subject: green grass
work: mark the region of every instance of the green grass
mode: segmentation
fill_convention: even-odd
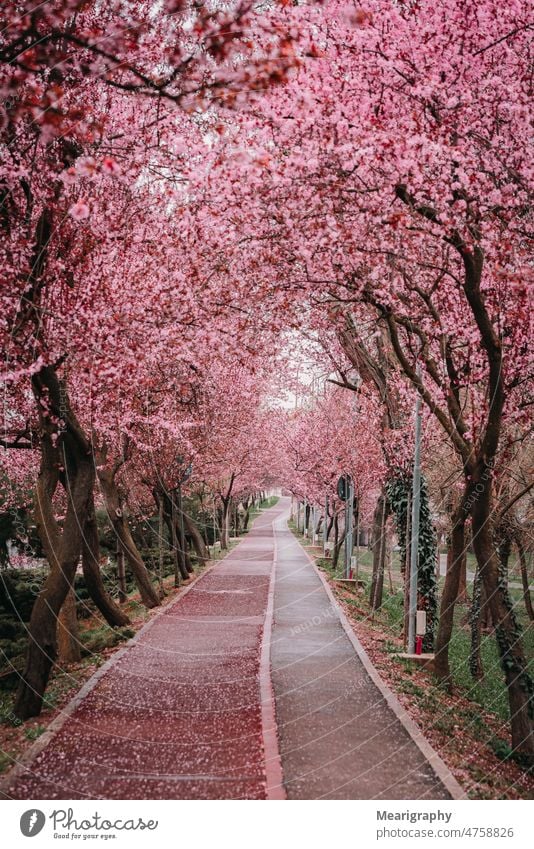
[[[103,649],[114,646],[129,639],[134,636],[135,632],[132,628],[127,626],[119,628],[113,628],[106,623],[103,623],[93,628],[81,630],[80,639],[83,645],[82,650],[82,655],[91,655],[101,652]]]
[[[492,713],[505,723],[509,720],[509,707],[507,690],[499,659],[495,633],[482,635],[481,653],[485,679],[477,682],[472,678],[469,667],[469,657],[471,637],[467,619],[468,607],[457,604],[455,611],[455,625],[449,649],[449,655],[453,684],[459,687],[465,697],[473,702],[473,723],[482,722],[477,711],[482,709]],[[387,573],[385,579],[383,603],[381,609],[375,615],[372,621],[395,637],[401,636],[403,625],[403,595],[400,589],[401,575],[393,573],[395,592],[389,592]],[[530,674],[534,678],[534,626],[526,617],[521,589],[511,587],[509,591],[522,630],[524,651],[529,663]],[[361,549],[359,577],[364,583],[364,590],[355,595],[354,600],[348,600],[349,606],[366,609],[370,620],[371,614],[368,602],[372,563],[372,552]],[[330,559],[318,558],[317,566],[332,578],[340,577],[342,569],[342,556],[335,573]],[[468,554],[468,569],[474,572],[474,555]],[[397,649],[394,642],[388,640],[385,651],[393,652]],[[299,540],[306,546],[307,542],[298,535]],[[406,664],[407,672],[410,665]]]
[[[491,633],[482,635],[481,656],[485,675],[483,681],[475,681],[470,674],[469,665],[469,657],[471,637],[469,627],[466,623],[468,608],[464,605],[457,605],[455,611],[455,626],[449,648],[449,657],[453,683],[462,690],[462,694],[475,704],[494,714],[504,721],[509,721],[509,708],[507,690],[499,659],[495,635]],[[401,634],[403,622],[403,601],[401,592],[392,594],[385,590],[383,605],[376,619],[377,624],[382,624],[396,636]],[[523,611],[520,591],[510,590],[511,595],[516,605],[515,610],[523,630],[523,647],[529,663],[530,674],[534,676],[534,628],[527,620]],[[365,597],[360,596],[360,606],[366,605]]]
[[[280,497],[276,496],[272,496],[268,498],[263,500],[260,504],[260,508],[263,509],[267,509],[274,506],[278,503]]]
[[[503,720],[509,720],[509,709],[507,692],[499,658],[495,635],[491,633],[482,635],[481,654],[484,676],[483,681],[473,681],[469,669],[470,631],[463,623],[466,616],[466,607],[458,606],[455,612],[455,626],[449,649],[449,656],[453,681],[462,688],[469,699],[495,714]],[[527,621],[519,603],[515,609],[523,631],[523,648],[529,664],[530,675],[534,677],[534,628]],[[512,598],[515,593],[511,590]]]
[[[27,728],[24,733],[26,738],[31,741],[33,741],[37,739],[46,731],[46,727],[41,725],[37,725],[39,726]]]
[[[13,763],[15,759],[13,755],[7,752],[0,751],[0,774],[5,772]]]

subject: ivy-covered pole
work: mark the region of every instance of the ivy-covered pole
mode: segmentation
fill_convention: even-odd
[[[437,586],[435,569],[437,545],[435,531],[433,525],[425,478],[421,474],[420,485],[419,534],[418,553],[418,596],[417,607],[426,611],[426,632],[423,642],[423,651],[432,653],[433,649],[437,612]],[[393,515],[400,548],[401,561],[406,564],[404,572],[405,585],[409,590],[409,555],[411,551],[411,529],[410,525],[411,507],[411,493],[413,489],[412,475],[399,469],[386,481],[386,492]],[[405,639],[408,623],[405,622]]]
[[[409,597],[408,648],[408,653],[415,654],[415,640],[417,605],[418,567],[419,534],[421,477],[420,460],[421,432],[421,398],[418,394],[416,402],[415,415],[415,442],[413,476],[412,505],[412,512],[411,525],[412,529],[411,540],[410,570],[409,583],[410,590]]]

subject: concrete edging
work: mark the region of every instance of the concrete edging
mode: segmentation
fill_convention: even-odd
[[[428,741],[417,723],[413,720],[392,691],[384,681],[372,663],[364,648],[358,639],[346,615],[331,589],[327,580],[318,568],[315,561],[296,537],[299,544],[323,585],[331,603],[335,606],[342,626],[358,657],[372,681],[384,698],[389,707],[417,746],[436,775],[454,800],[467,800],[467,795],[448,767]]]

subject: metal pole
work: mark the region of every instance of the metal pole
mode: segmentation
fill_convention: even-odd
[[[352,550],[352,521],[353,509],[354,485],[351,477],[347,475],[347,499],[345,503],[345,578],[349,579],[350,575]]]
[[[415,639],[417,603],[418,569],[418,554],[420,507],[420,477],[421,417],[421,399],[418,393],[415,410],[415,441],[412,498],[411,541],[409,598],[408,645],[408,653],[415,654]]]

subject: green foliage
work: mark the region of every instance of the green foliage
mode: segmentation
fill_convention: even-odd
[[[88,656],[100,652],[106,648],[115,646],[129,639],[134,636],[135,631],[127,626],[120,628],[112,628],[105,623],[92,629],[86,629],[80,634],[83,645],[82,650],[82,656]]]
[[[423,651],[432,652],[434,644],[434,636],[437,620],[437,588],[436,577],[437,543],[430,510],[426,481],[421,477],[418,558],[418,608],[427,611],[427,626],[423,644]],[[407,514],[412,486],[412,475],[404,472],[400,472],[386,482],[386,492],[394,517],[401,553],[401,564],[406,563],[407,544]]]
[[[46,731],[46,727],[42,725],[37,726],[28,728],[24,730],[25,737],[29,740],[33,741],[37,739]]]
[[[413,695],[419,697],[424,697],[424,689],[413,682],[409,680],[401,680],[398,684],[398,689],[402,692]]]
[[[7,752],[0,751],[0,774],[6,771],[14,762],[15,758]]]
[[[404,602],[403,593],[399,591],[392,594],[385,594],[382,603],[383,612],[387,614],[388,620],[398,634],[402,632],[404,625]]]
[[[11,689],[17,685],[18,675],[23,666],[27,647],[27,628],[35,599],[41,589],[48,574],[47,569],[6,569],[0,571],[0,689]],[[82,630],[82,640],[87,641],[86,651],[91,653],[116,644],[134,635],[130,629],[111,629],[106,624],[96,629],[86,631]],[[77,601],[77,610],[79,619],[87,619],[95,614],[95,607],[91,600],[82,575],[76,575],[74,587]],[[117,598],[118,588],[115,565],[111,564],[102,568],[101,572],[105,587],[111,596]],[[127,570],[126,579],[127,592],[132,592],[136,589],[133,578]],[[174,568],[171,555],[166,560],[164,575],[172,574]]]
[[[276,505],[279,500],[280,499],[276,496],[272,496],[262,500],[260,503],[260,508],[265,509],[269,508]]]
[[[481,656],[484,678],[480,681],[472,681],[469,663],[471,644],[470,633],[461,625],[464,612],[460,609],[455,614],[455,626],[449,647],[449,659],[453,681],[460,686],[473,702],[481,705],[497,715],[504,721],[509,721],[509,705],[507,687],[502,675],[499,648],[493,634],[481,636]],[[526,657],[530,659],[529,665],[531,672],[534,671],[534,629],[526,627],[523,633],[523,644]],[[516,614],[521,612],[521,590],[516,590],[517,599],[515,607]]]
[[[487,741],[490,747],[498,758],[503,761],[510,759],[513,755],[513,750],[509,744],[505,741],[497,737],[492,737]]]

